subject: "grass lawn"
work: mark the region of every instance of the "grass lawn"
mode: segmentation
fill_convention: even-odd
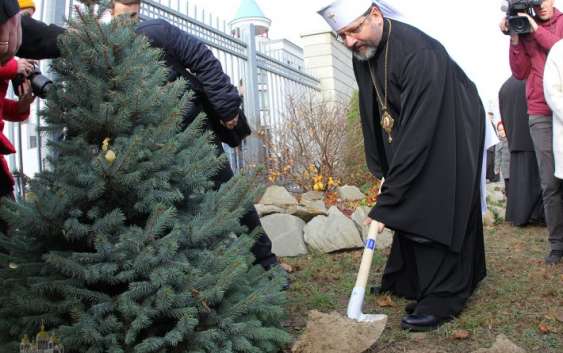
[[[400,322],[407,301],[394,297],[367,296],[364,305],[364,313],[386,313],[390,319],[378,343],[365,353],[384,352],[388,353],[403,352],[431,353],[438,352],[471,352],[480,348],[489,348],[498,334],[504,334],[513,342],[528,352],[563,353],[563,263],[556,266],[544,266],[543,259],[547,252],[547,232],[545,228],[516,228],[506,224],[501,224],[485,230],[488,275],[477,290],[460,317],[431,333],[409,333],[400,329]],[[289,300],[289,318],[286,323],[287,329],[297,337],[305,328],[308,311],[314,309],[324,312],[336,311],[345,315],[348,298],[353,286],[362,250],[326,255],[319,254],[282,260],[293,267],[292,286],[288,292]],[[371,284],[379,284],[389,250],[377,251],[371,273]]]

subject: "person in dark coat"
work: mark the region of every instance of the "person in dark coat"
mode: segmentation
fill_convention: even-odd
[[[402,318],[401,325],[404,329],[419,331],[432,330],[459,314],[478,284],[486,275],[480,189],[485,136],[485,112],[476,88],[439,42],[414,27],[385,16],[377,5],[370,0],[339,0],[319,12],[332,27],[345,46],[352,51],[354,70],[359,89],[360,110],[368,168],[375,177],[385,179],[377,202],[365,223],[375,222],[380,233],[386,226],[396,232],[382,280],[381,290],[416,301],[407,306],[407,315]]]
[[[222,142],[233,144],[229,134],[229,130],[235,133],[240,130],[250,135],[250,131],[240,127],[245,121],[240,107],[242,102],[236,87],[231,84],[230,79],[223,71],[220,62],[200,40],[163,20],[145,20],[138,25],[136,32],[147,37],[152,46],[162,49],[165,63],[170,69],[169,81],[173,81],[180,77],[187,78],[190,88],[194,90],[194,96],[186,108],[182,128],[187,127],[202,110],[206,113],[206,127],[212,129],[215,133],[214,143],[218,155],[225,154]],[[266,270],[278,265],[276,256],[271,251],[272,244],[267,235],[263,232],[253,246],[252,251],[256,258],[256,263],[262,265]],[[140,9],[140,0],[115,0],[112,4],[112,16],[124,15],[137,16]],[[235,175],[227,162],[214,177],[213,180],[217,189]],[[250,231],[261,225],[259,217],[254,207],[240,220]],[[187,68],[192,74],[188,73]]]
[[[510,154],[510,166],[511,186],[507,194],[507,201],[506,220],[516,226],[525,226],[529,224],[545,224],[543,200],[538,166],[528,123],[528,118],[526,98],[526,83],[511,76],[503,85],[499,92],[499,108],[503,124],[505,128]]]

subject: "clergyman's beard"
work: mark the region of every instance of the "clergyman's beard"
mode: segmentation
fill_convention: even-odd
[[[362,53],[356,50],[352,50],[353,56],[357,59],[361,61],[365,61],[369,60],[374,57],[377,49],[378,48],[367,45]]]

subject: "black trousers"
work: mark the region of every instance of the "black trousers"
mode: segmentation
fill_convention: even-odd
[[[271,252],[272,246],[271,241],[263,231],[254,244],[251,250],[256,259],[254,263],[262,265],[266,269],[268,269],[277,263],[277,257]],[[230,180],[234,175],[229,163],[225,163],[216,175],[212,178],[216,190],[219,189],[222,184]],[[241,218],[241,224],[247,227],[250,232],[261,225],[260,219],[254,206]],[[220,155],[225,153],[220,142],[215,142],[218,154]]]

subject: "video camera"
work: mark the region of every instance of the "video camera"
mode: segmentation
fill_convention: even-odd
[[[544,0],[508,0],[507,3],[502,6],[502,10],[506,11],[508,23],[509,32],[519,34],[526,34],[531,33],[531,29],[529,21],[527,17],[523,16],[518,16],[518,14],[523,12],[528,14],[533,17],[534,15],[533,10],[532,12],[534,6],[540,6]]]
[[[32,90],[34,95],[39,97],[43,99],[46,98],[48,92],[51,88],[53,83],[50,79],[43,75],[38,67],[34,65],[34,68],[30,74],[26,77],[22,74],[18,74],[12,81],[13,88],[15,93],[17,94],[19,88],[24,82],[26,78],[30,80]]]

